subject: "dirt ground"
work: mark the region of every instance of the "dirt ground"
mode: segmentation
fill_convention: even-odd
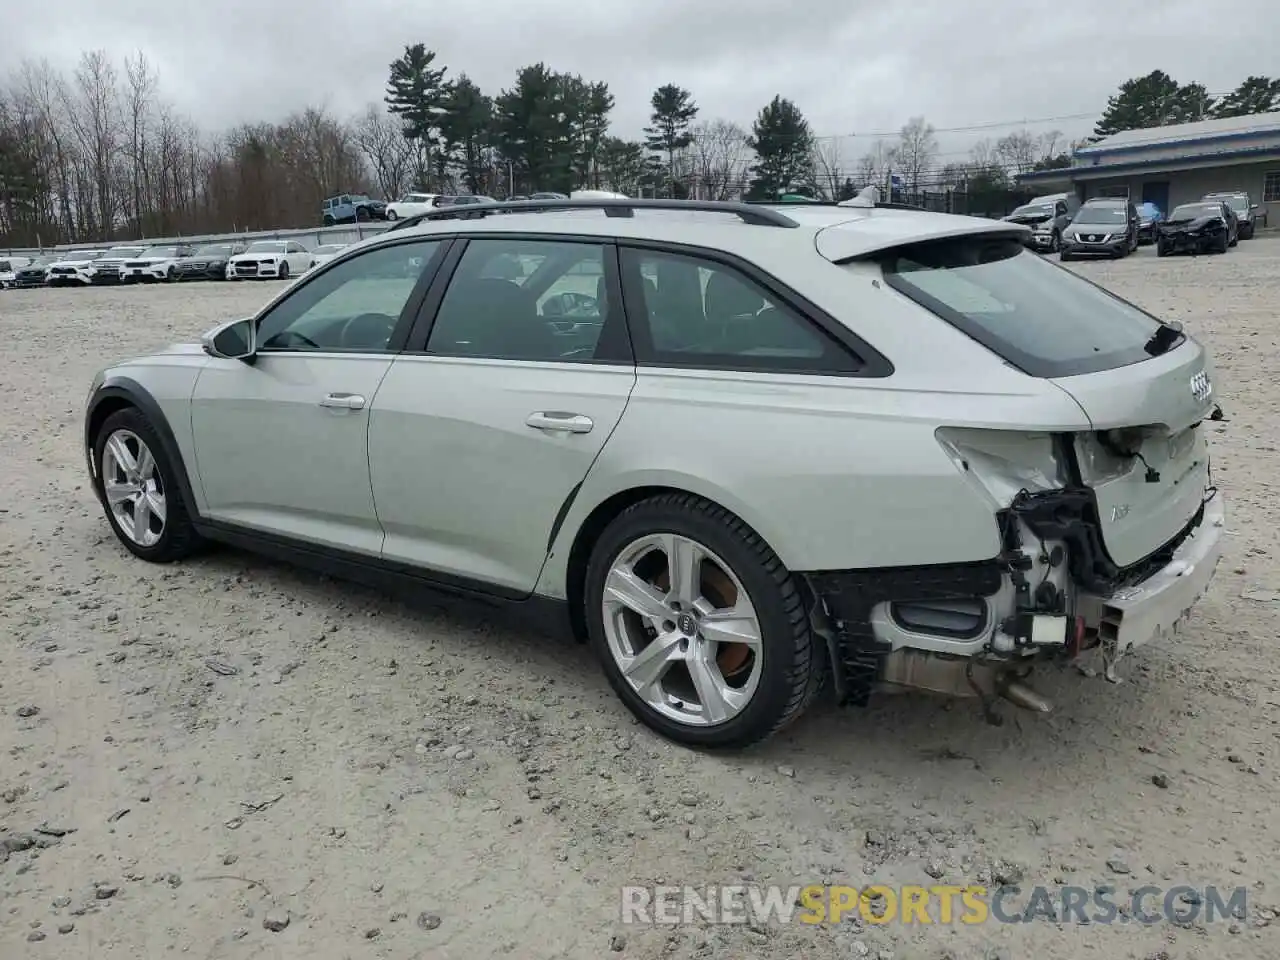
[[[251,313],[276,287],[250,284],[4,292],[0,305],[0,785],[0,957],[393,958],[795,958],[1241,958],[1277,956],[1280,885],[1277,611],[1280,601],[1276,449],[1280,439],[1280,240],[1260,237],[1223,256],[1158,260],[1149,247],[1121,263],[1081,264],[1076,269],[1202,337],[1217,357],[1217,389],[1230,421],[1211,425],[1215,477],[1228,499],[1228,548],[1213,588],[1181,638],[1124,663],[1122,686],[1069,669],[1035,678],[1059,706],[1049,717],[1010,712],[1003,727],[988,726],[973,706],[904,695],[863,710],[821,707],[766,746],[738,755],[706,756],[661,741],[631,721],[584,649],[468,606],[403,602],[227,549],[172,568],[145,565],[117,544],[88,486],[81,447],[83,401],[93,372],[109,361],[196,336],[215,322]],[[948,884],[1009,881],[1050,886],[1189,887],[1248,888],[1248,917],[1232,922],[1082,924],[1043,918],[1015,924],[878,925],[853,918],[832,926],[622,926],[619,889],[623,884]]]

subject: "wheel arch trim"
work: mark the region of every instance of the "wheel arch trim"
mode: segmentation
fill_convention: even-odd
[[[626,503],[630,494],[648,491],[655,495],[666,493],[685,493],[703,498],[734,514],[755,531],[784,563],[788,564],[786,533],[759,511],[752,509],[727,489],[698,476],[665,470],[649,469],[614,475],[607,486],[592,486],[588,477],[562,520],[535,590],[536,594],[559,599],[569,598],[570,560],[581,535],[596,512],[611,501]]]
[[[101,500],[102,494],[98,480],[99,466],[96,460],[96,435],[103,420],[117,410],[129,406],[136,408],[147,418],[176,474],[179,491],[189,516],[196,520],[199,515],[190,475],[175,435],[159,403],[149,391],[135,380],[126,376],[114,375],[106,378],[95,390],[86,407],[84,426],[84,443],[90,476],[95,493]]]

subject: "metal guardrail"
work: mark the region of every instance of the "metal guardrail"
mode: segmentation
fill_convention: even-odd
[[[150,237],[139,240],[123,240],[74,244],[63,244],[41,248],[0,248],[0,256],[32,256],[53,254],[61,251],[105,249],[114,246],[130,244],[161,245],[182,243],[197,246],[208,243],[241,241],[247,243],[259,240],[286,239],[296,240],[311,249],[320,245],[336,243],[353,243],[385,231],[392,223],[380,221],[360,222],[362,223],[298,229],[287,229],[162,237]]]

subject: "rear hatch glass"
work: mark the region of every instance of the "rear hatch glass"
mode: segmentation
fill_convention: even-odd
[[[1080,375],[1141,362],[1153,355],[1149,345],[1163,324],[1131,304],[1030,251],[1018,239],[967,237],[918,243],[888,251],[880,257],[887,283],[1029,375],[1046,378]],[[1155,348],[1162,352],[1181,340],[1180,335]]]

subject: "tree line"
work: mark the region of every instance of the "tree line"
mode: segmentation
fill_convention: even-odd
[[[731,119],[704,117],[691,91],[673,83],[658,87],[650,98],[649,122],[638,139],[620,138],[609,131],[615,100],[608,85],[538,63],[519,68],[510,87],[488,94],[464,73],[453,75],[424,44],[410,44],[389,66],[385,96],[354,117],[340,117],[321,106],[306,107],[276,122],[243,124],[218,133],[202,130],[163,98],[157,73],[141,52],[115,64],[103,51],[87,51],[67,74],[45,63],[23,63],[0,88],[0,247],[308,226],[317,223],[321,199],[347,191],[395,198],[411,190],[475,193],[501,197],[541,190],[610,189],[637,196],[774,199],[786,192],[842,200],[870,183],[900,185],[909,195],[929,191],[995,191],[1011,189],[1018,173],[1070,165],[1072,145],[1057,131],[1035,135],[1024,128],[974,146],[962,162],[942,162],[935,128],[922,117],[911,118],[894,137],[879,138],[859,156],[847,151],[848,137],[818,137],[797,104],[779,95],[763,106],[746,129]],[[1214,98],[1199,83],[1183,86],[1159,71],[1123,83],[1100,117],[1093,135],[1201,118],[1267,112],[1280,102],[1280,81],[1251,76],[1226,97]]]

